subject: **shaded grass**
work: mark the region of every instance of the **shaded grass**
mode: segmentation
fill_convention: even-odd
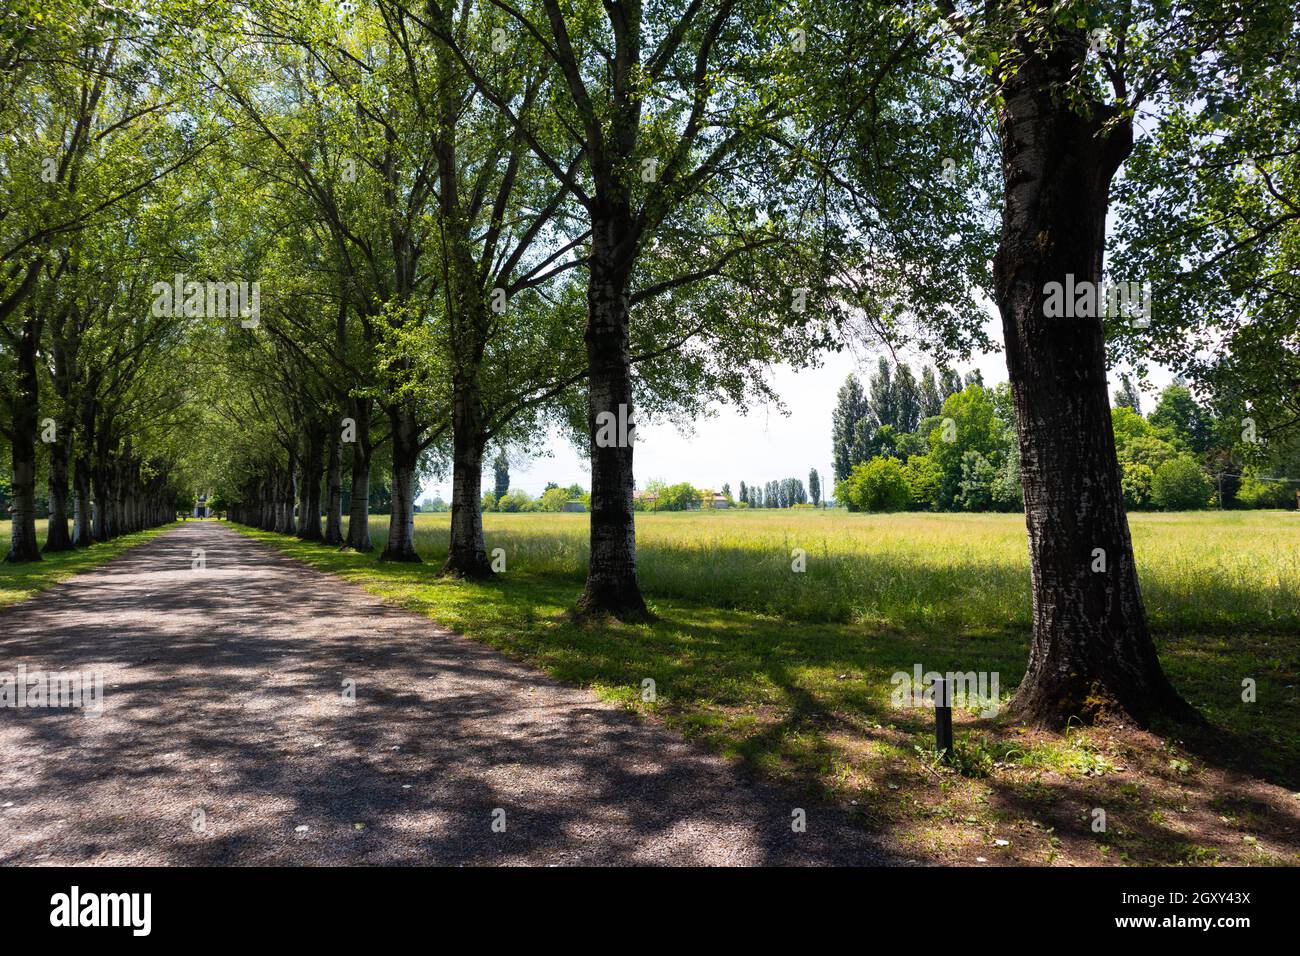
[[[1296,694],[1300,637],[1283,622],[1295,597],[1275,593],[1290,574],[1287,555],[1255,550],[1265,538],[1294,551],[1300,523],[1274,529],[1232,516],[1191,515],[1191,530],[1174,515],[1134,523],[1144,579],[1164,580],[1166,621],[1190,616],[1198,603],[1182,590],[1213,579],[1212,568],[1256,570],[1228,578],[1246,612],[1211,593],[1199,596],[1211,623],[1194,632],[1165,628],[1158,638],[1162,660],[1175,685],[1214,723],[1214,731],[1186,741],[1103,729],[1044,735],[962,713],[961,773],[932,762],[932,714],[891,706],[892,674],[913,669],[995,672],[1005,699],[1023,674],[1028,644],[1028,601],[1026,559],[1013,557],[1008,542],[1019,519],[1006,516],[886,516],[836,528],[826,515],[799,515],[772,521],[761,515],[638,516],[643,585],[658,619],[645,625],[580,622],[569,612],[581,586],[585,516],[488,515],[488,548],[505,547],[508,572],[486,583],[439,579],[434,571],[446,547],[440,516],[422,516],[416,543],[427,565],[393,565],[263,532],[239,530],[573,683],[658,719],[756,771],[821,796],[850,803],[869,825],[888,828],[921,856],[970,862],[979,851],[995,862],[1296,862],[1296,801],[1281,788],[1300,788],[1300,702]],[[771,551],[783,552],[802,522],[822,534],[839,574],[812,585],[778,576]],[[844,621],[798,601],[785,616],[762,611],[804,586],[858,609]],[[1250,845],[1208,803],[1233,796],[1263,807],[1248,823],[1262,840]],[[1118,825],[1100,836],[1089,828],[1088,811],[1110,806]],[[1251,775],[1245,792],[1224,783],[1224,767]],[[997,846],[994,832],[1008,827],[1020,834],[1010,850]],[[1258,682],[1257,704],[1240,700],[1244,676]],[[1195,821],[1188,833],[1168,821],[1184,817]],[[754,591],[735,595],[736,582],[750,579]],[[898,567],[889,567],[888,547],[901,550]],[[1233,614],[1254,625],[1228,629]],[[850,595],[848,584],[881,592]],[[645,700],[646,681],[654,681],[655,700]]]
[[[128,550],[145,542],[174,526],[170,524],[121,536],[110,541],[97,543],[89,547],[54,553],[42,553],[42,561],[20,564],[0,563],[0,607],[26,600],[35,594],[77,574],[103,564]],[[0,522],[0,534],[6,550],[9,537],[9,521]],[[38,537],[43,545],[45,540],[47,521],[38,521]]]

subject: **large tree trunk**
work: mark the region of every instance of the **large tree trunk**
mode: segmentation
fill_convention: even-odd
[[[127,491],[125,484],[126,478],[126,469],[120,457],[114,459],[112,467],[112,478],[113,506],[111,511],[112,521],[111,533],[115,536],[120,536],[130,532],[128,517],[126,509]]]
[[[1144,723],[1159,715],[1187,717],[1191,712],[1161,671],[1146,620],[1123,501],[1109,406],[1101,318],[1051,318],[1043,314],[1047,282],[1101,282],[1109,183],[1133,144],[1130,125],[1121,121],[1103,136],[1101,127],[1112,116],[1100,105],[1092,117],[1079,116],[1048,90],[1072,75],[1085,48],[1078,36],[1049,50],[1026,49],[1026,60],[1002,89],[1005,104],[998,119],[1006,183],[1002,237],[995,261],[996,298],[1002,315],[1009,375],[1016,409],[1033,587],[1033,633],[1027,672],[1010,706],[1014,716],[1039,725],[1060,726],[1074,716],[1088,721],[1113,713]]]
[[[97,463],[92,470],[92,481],[94,493],[93,523],[94,527],[94,541],[101,542],[109,540],[112,535],[110,514],[112,497],[108,479],[108,469],[103,463]]]
[[[349,521],[345,546],[359,552],[369,553],[374,549],[369,533],[369,481],[371,461],[373,450],[369,432],[371,408],[371,399],[355,399],[349,404],[356,430],[355,441],[352,445],[351,487],[349,509]]]
[[[442,570],[444,574],[475,578],[489,577],[493,572],[487,556],[482,524],[481,505],[482,459],[485,442],[483,435],[481,398],[475,371],[464,375],[454,384],[453,433],[453,477],[450,543],[448,559]]]
[[[335,546],[341,546],[344,542],[342,527],[342,456],[338,416],[331,423],[331,430],[328,441],[326,529],[324,535],[324,543]]]
[[[391,406],[390,414],[393,448],[392,481],[392,497],[388,539],[379,560],[388,561],[421,562],[414,546],[413,507],[416,492],[415,483],[419,452],[419,438],[420,428],[411,409],[404,404]]]
[[[76,547],[87,547],[93,543],[92,510],[90,495],[90,484],[89,461],[83,456],[78,454],[74,467],[73,482],[74,514],[72,544]]]
[[[647,611],[637,583],[633,495],[633,415],[629,331],[628,287],[632,254],[630,247],[631,221],[625,207],[610,215],[594,221],[588,292],[588,320],[585,336],[590,374],[588,419],[592,468],[590,532],[590,562],[585,588],[577,606],[583,613],[606,613],[625,618],[645,617]]]
[[[116,464],[114,470],[114,480],[115,506],[113,512],[113,535],[121,535],[132,531],[128,506],[129,495],[127,467],[123,461],[119,460]],[[129,447],[125,445],[128,449],[124,454],[129,454]]]
[[[68,520],[69,516],[69,442],[65,434],[59,433],[50,445],[51,457],[49,483],[49,513],[47,539],[44,552],[59,552],[73,549],[73,542],[69,532]]]
[[[260,510],[259,527],[263,530],[274,531],[277,523],[277,483],[275,472],[271,471],[262,481],[260,485]]]
[[[305,454],[301,466],[297,536],[306,541],[322,541],[320,515],[322,438],[314,423],[305,431]]]
[[[68,529],[69,507],[69,465],[73,444],[73,410],[71,402],[72,379],[75,373],[75,365],[66,339],[71,313],[67,310],[61,310],[55,315],[51,328],[51,353],[53,361],[53,384],[60,408],[54,440],[50,445],[49,506],[49,520],[45,552],[70,551],[74,546]]]
[[[288,469],[281,473],[278,491],[278,506],[275,532],[291,536],[295,530],[294,510],[295,506],[295,461],[294,456],[290,456]]]
[[[94,510],[91,502],[92,460],[93,451],[96,446],[96,404],[93,396],[98,387],[98,374],[92,371],[85,386],[86,390],[79,409],[80,433],[74,437],[74,494],[75,504],[73,542],[76,547],[88,547],[94,542]]]
[[[35,491],[37,466],[36,453],[38,401],[37,351],[41,324],[39,320],[29,318],[22,326],[17,351],[17,378],[11,411],[13,434],[11,453],[12,467],[12,515],[10,548],[4,560],[10,562],[24,562],[41,560],[37,539]]]

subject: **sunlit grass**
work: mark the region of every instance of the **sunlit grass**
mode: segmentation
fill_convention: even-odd
[[[102,564],[161,533],[172,526],[166,525],[162,527],[133,533],[85,548],[51,554],[43,553],[41,561],[21,564],[0,563],[0,607],[16,603],[77,574]],[[0,545],[7,552],[10,533],[10,521],[2,521],[0,525]],[[42,519],[37,522],[38,539],[44,546],[48,522]]]
[[[962,632],[1030,626],[1029,562],[1023,516],[994,514],[850,514],[845,512],[739,511],[707,513],[637,514],[639,577],[649,598],[682,598],[804,621],[871,624]],[[1300,631],[1300,519],[1293,511],[1130,515],[1143,593],[1152,626],[1159,631]],[[579,584],[586,573],[588,516],[582,514],[487,514],[484,520],[488,549],[504,548],[507,569]],[[441,563],[447,555],[448,515],[417,515],[416,548],[429,563]],[[387,538],[387,518],[371,518],[371,533],[378,549]],[[795,548],[806,552],[806,572],[794,572]]]

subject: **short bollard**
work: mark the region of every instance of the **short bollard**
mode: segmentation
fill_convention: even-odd
[[[952,684],[946,677],[942,677],[935,683],[936,750],[946,756],[951,753],[953,745],[952,714]]]

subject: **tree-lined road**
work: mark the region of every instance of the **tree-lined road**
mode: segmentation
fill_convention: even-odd
[[[0,709],[0,864],[878,864],[892,861],[872,837],[835,811],[744,778],[733,766],[638,718],[340,581],[309,569],[214,522],[184,524],[105,566],[0,612],[0,672],[103,670],[106,710],[98,718],[67,709]],[[792,832],[793,809],[807,812],[807,833]],[[346,681],[355,681],[355,705],[344,703]],[[203,549],[206,569],[192,569],[194,549]]]

